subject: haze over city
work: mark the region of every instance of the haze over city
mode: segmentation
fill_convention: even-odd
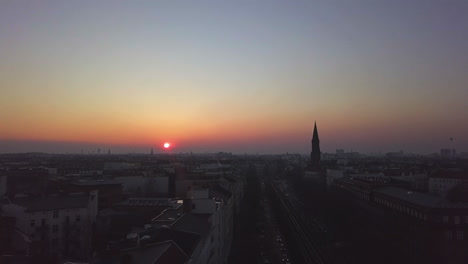
[[[37,151],[67,153],[110,149],[114,152],[149,152],[152,146],[156,152],[162,152],[162,144],[167,141],[173,144],[172,152],[232,151],[238,153],[308,153],[315,119],[320,130],[322,151],[333,151],[338,148],[363,152],[382,152],[397,151],[429,153],[448,147],[463,151],[468,150],[468,122],[466,114],[468,93],[468,57],[467,48],[468,1],[419,0],[414,1],[244,1],[1,1],[0,9],[0,153]]]

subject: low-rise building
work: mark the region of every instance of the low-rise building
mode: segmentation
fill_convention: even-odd
[[[119,176],[114,178],[114,181],[121,183],[123,187],[123,191],[135,195],[143,196],[148,197],[168,197],[170,192],[169,187],[169,175],[163,174],[162,173],[157,175],[151,176],[140,175],[126,176]]]
[[[68,258],[85,260],[89,258],[92,252],[92,240],[98,207],[98,191],[92,191],[88,193],[79,193],[64,195],[55,195],[44,197],[17,197],[13,199],[7,199],[1,205],[1,210],[3,215],[16,218],[15,228],[24,235],[24,239],[31,240],[36,254],[49,255],[56,255],[66,259]]]
[[[468,228],[468,203],[457,203],[449,202],[445,198],[423,193],[410,191],[406,189],[394,187],[384,187],[374,191],[373,201],[377,204],[390,209],[398,213],[430,226],[431,228],[427,235],[432,239],[436,241],[444,240],[449,241],[453,240],[460,241],[466,240]]]
[[[446,197],[450,190],[459,184],[468,182],[468,174],[462,170],[458,169],[448,169],[446,170],[437,170],[430,176],[428,184],[430,193],[444,197]]]

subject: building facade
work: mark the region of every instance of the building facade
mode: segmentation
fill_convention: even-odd
[[[6,203],[2,204],[1,209],[4,215],[16,218],[16,223],[15,228],[25,235],[25,239],[32,241],[30,250],[32,255],[36,254],[41,255],[55,255],[60,258],[67,259],[87,260],[91,256],[92,250],[92,242],[93,234],[98,208],[98,191],[92,191],[88,193],[72,194],[63,196],[57,195],[37,199],[32,199],[28,197],[16,198]]]

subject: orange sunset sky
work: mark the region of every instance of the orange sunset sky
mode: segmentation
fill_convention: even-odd
[[[442,148],[453,147],[460,151],[468,151],[468,36],[468,3],[463,1],[422,1],[195,1],[11,1],[1,1],[0,9],[0,153],[37,151],[67,153],[110,148],[116,152],[148,152],[151,147],[162,152],[162,144],[167,141],[173,143],[173,152],[231,151],[238,153],[308,153],[313,125],[317,121],[323,151],[333,152],[337,148],[365,152],[406,151],[424,153],[437,152]]]

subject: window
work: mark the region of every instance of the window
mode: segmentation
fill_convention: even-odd
[[[81,218],[80,215],[77,215],[75,219],[77,221],[75,222],[80,222]]]
[[[449,221],[449,217],[447,216],[443,216],[443,220],[442,218],[443,223],[448,223]]]
[[[54,219],[58,218],[58,211],[53,211],[53,217]]]
[[[452,240],[452,231],[445,231],[445,239],[448,240]]]
[[[52,227],[52,231],[55,233],[58,232],[58,225],[54,224]]]
[[[36,226],[35,225],[35,221],[36,220],[32,219],[30,225],[32,227]]]
[[[455,216],[454,219],[454,223],[458,225],[459,223],[460,225],[460,217],[459,216]]]
[[[459,240],[464,240],[464,231],[462,230],[457,230],[456,233],[456,239]]]

